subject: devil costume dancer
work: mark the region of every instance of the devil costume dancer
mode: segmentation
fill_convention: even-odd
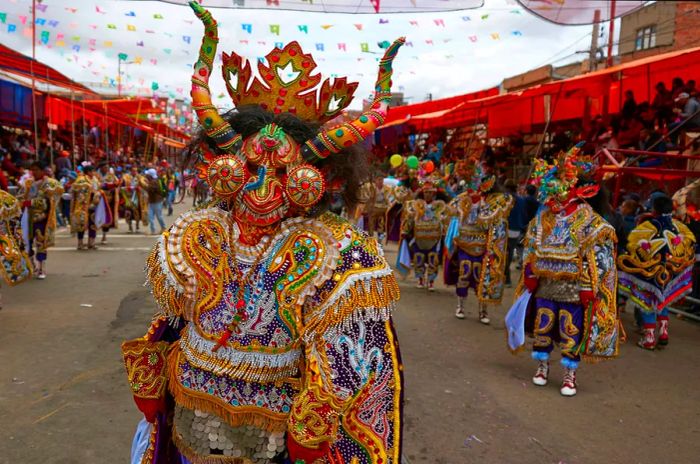
[[[682,222],[672,218],[673,202],[670,197],[662,196],[653,200],[653,217],[641,223],[630,233],[626,252],[618,257],[619,277],[619,290],[628,296],[632,302],[641,312],[643,325],[643,337],[637,345],[650,351],[668,344],[668,306],[692,291],[692,273],[695,260],[695,239],[693,234]],[[658,326],[658,340],[655,334]]]
[[[258,64],[266,87],[255,78],[250,84],[251,68],[239,55],[224,55],[224,76],[235,80],[227,85],[239,111],[222,118],[212,105],[208,84],[217,47],[217,25],[210,13],[193,1],[190,5],[205,25],[205,34],[192,79],[193,106],[205,131],[201,140],[198,173],[211,186],[215,200],[204,208],[184,213],[158,241],[147,263],[148,280],[161,309],[144,337],[123,343],[124,360],[136,403],[145,416],[135,439],[132,463],[399,463],[401,448],[401,363],[390,315],[400,295],[396,281],[376,241],[357,230],[340,217],[324,211],[329,199],[324,186],[340,178],[347,181],[345,195],[361,183],[356,174],[364,153],[356,145],[383,123],[390,97],[391,64],[404,39],[393,42],[382,57],[374,102],[358,119],[319,133],[317,123],[332,119],[349,103],[356,86],[343,79],[322,82],[320,92],[311,92],[321,81],[312,58],[295,41],[266,55],[268,65]],[[279,79],[279,70],[290,66],[299,73],[293,81]],[[328,109],[331,100],[344,102],[339,109]]]
[[[103,164],[100,168],[97,174],[97,178],[100,183],[100,194],[102,198],[100,208],[104,208],[104,224],[102,224],[102,236],[101,245],[107,244],[107,234],[111,228],[118,229],[119,203],[120,179],[114,174],[107,164]]]
[[[436,184],[433,180],[425,180],[418,194],[419,198],[407,202],[404,207],[401,226],[402,240],[402,245],[407,244],[411,258],[411,262],[417,281],[416,288],[426,288],[430,291],[434,291],[434,282],[439,272],[441,247],[445,224],[446,203],[436,197],[438,190]]]
[[[495,176],[484,176],[478,168],[470,189],[453,200],[450,205],[451,220],[446,239],[446,246],[449,256],[445,266],[445,284],[455,285],[458,301],[455,317],[464,319],[464,302],[471,287],[479,301],[479,321],[484,324],[490,323],[486,304],[499,304],[502,299],[507,251],[507,220],[515,200],[509,195],[494,191],[496,180]]]
[[[102,199],[99,189],[99,184],[96,179],[91,176],[93,170],[93,166],[84,166],[84,172],[78,174],[78,176],[71,186],[72,199],[71,200],[71,232],[77,234],[77,250],[95,249],[95,242],[97,234],[97,227],[95,223],[95,216],[97,207]],[[84,240],[85,232],[88,232],[88,241],[86,246]]]
[[[147,219],[148,199],[145,190],[147,182],[143,175],[139,174],[137,167],[132,167],[129,173],[124,174],[121,185],[121,193],[124,210],[124,214],[130,233],[135,231],[138,232],[142,221],[144,225],[148,225]]]
[[[56,224],[57,220],[56,213],[57,202],[63,192],[63,186],[55,179],[48,177],[36,161],[31,167],[33,178],[27,179],[20,190],[19,197],[24,198],[23,207],[23,213],[21,221],[23,231],[25,235],[25,246],[32,261],[36,260],[34,269],[36,278],[42,280],[46,278],[45,267],[48,249],[54,245]]]
[[[599,186],[582,178],[593,175],[594,166],[589,162],[577,160],[578,148],[573,148],[570,152],[560,155],[553,165],[537,159],[533,177],[539,191],[539,198],[544,204],[529,226],[524,243],[523,277],[516,292],[516,302],[506,317],[509,349],[516,351],[524,345],[524,331],[534,335],[532,356],[539,364],[532,383],[542,387],[548,383],[550,355],[556,342],[559,346],[565,373],[560,391],[563,396],[573,396],[577,393],[576,372],[581,359],[591,360],[615,357],[618,353],[619,323],[616,307],[615,233],[613,228],[583,200],[597,194]]]
[[[19,201],[9,193],[0,189],[0,276],[8,285],[13,286],[25,281],[32,277],[32,270],[31,261],[25,249],[20,221],[22,211]],[[0,298],[0,309],[3,307]]]

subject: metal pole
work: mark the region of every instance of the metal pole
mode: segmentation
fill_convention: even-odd
[[[71,160],[72,168],[76,170],[75,159],[76,139],[75,134],[75,130],[74,107],[74,92],[71,87],[71,125],[72,133]]]
[[[669,312],[691,319],[695,321],[700,322],[700,316],[681,310],[674,308],[669,306],[668,308]]]
[[[103,119],[105,127],[105,132],[104,130],[105,138],[104,136],[105,142],[105,157],[108,162],[109,162],[109,127],[108,114],[107,116],[108,110],[107,105],[103,105],[103,107],[105,115],[104,119]]]
[[[39,154],[38,122],[37,119],[36,94],[34,72],[34,64],[36,57],[36,6],[37,0],[32,0],[32,60],[30,64],[30,71],[32,79],[32,101],[33,121],[34,129],[35,151],[35,159],[38,160]]]
[[[609,28],[608,49],[606,67],[611,67],[613,64],[613,59],[612,52],[613,48],[614,32],[615,17],[616,5],[616,0],[610,0],[610,21]]]
[[[118,56],[118,74],[117,78],[118,88],[118,97],[121,98],[121,56]]]
[[[86,125],[86,121],[85,104],[83,99],[82,104],[82,125],[83,147],[83,156],[82,156],[84,161],[87,160],[87,155],[88,151],[87,146],[87,140]],[[77,169],[77,166],[74,166],[75,169]]]
[[[50,161],[50,165],[53,166],[54,162],[53,138],[53,131],[52,126],[49,126],[49,149]]]
[[[599,9],[596,9],[594,13],[594,19],[592,37],[591,42],[591,46],[589,54],[589,73],[597,68],[597,57],[598,41],[600,22],[601,13]]]

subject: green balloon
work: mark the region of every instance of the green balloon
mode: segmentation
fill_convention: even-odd
[[[406,164],[409,168],[413,169],[417,169],[419,165],[419,161],[417,157],[414,155],[410,155],[406,160]]]

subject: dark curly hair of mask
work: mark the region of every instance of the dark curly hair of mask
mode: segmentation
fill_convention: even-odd
[[[258,132],[268,124],[274,123],[281,127],[283,131],[301,145],[316,136],[321,128],[319,124],[304,121],[289,112],[276,115],[256,105],[249,105],[232,110],[222,115],[229,123],[235,132],[241,135],[244,139]],[[370,172],[367,157],[367,150],[359,145],[355,145],[325,159],[312,163],[327,175],[327,185],[333,185],[336,179],[341,179],[343,188],[341,194],[346,206],[351,210],[359,201],[359,192],[361,185],[369,180]],[[185,151],[185,166],[192,167],[196,163],[197,157],[200,152],[200,146],[204,141],[213,153],[221,153],[212,140],[202,130],[191,142]],[[323,199],[313,209],[312,214],[320,214],[328,209],[332,200],[330,191],[326,191]]]

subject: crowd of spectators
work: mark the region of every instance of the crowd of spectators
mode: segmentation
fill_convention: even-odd
[[[620,113],[607,118],[600,116],[594,118],[589,129],[585,135],[586,151],[594,152],[602,148],[636,149],[654,152],[665,152],[671,148],[683,148],[678,146],[680,132],[700,129],[700,106],[695,80],[684,81],[679,77],[675,77],[669,90],[664,82],[656,83],[654,99],[650,102],[646,101],[638,103],[633,92],[629,90],[625,92],[624,101]]]
[[[51,142],[40,140],[38,152],[34,148],[34,140],[31,134],[27,132],[0,129],[0,188],[15,194],[26,184],[26,180],[32,177],[30,166],[40,166],[46,176],[52,177],[61,182],[65,191],[61,199],[57,214],[58,225],[67,226],[70,222],[71,185],[80,171],[93,173],[101,178],[111,172],[120,182],[118,189],[131,192],[134,188],[142,189],[148,197],[148,213],[164,227],[161,210],[165,208],[168,215],[172,215],[177,193],[181,187],[195,189],[197,185],[186,185],[179,170],[174,169],[166,160],[154,159],[146,162],[143,156],[135,156],[131,151],[114,150],[106,153],[92,145],[85,155],[74,153],[69,144],[58,137]],[[128,185],[121,180],[127,178],[127,173],[131,176],[138,176],[141,180],[138,186]],[[120,204],[120,215],[125,215]],[[151,225],[156,221],[149,221]]]

